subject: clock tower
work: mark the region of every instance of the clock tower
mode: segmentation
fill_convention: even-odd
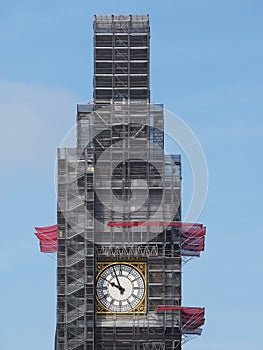
[[[162,104],[151,104],[149,84],[150,30],[148,16],[130,15],[94,16],[94,85],[93,102],[77,106],[77,144],[75,148],[59,148],[58,153],[58,218],[57,317],[56,350],[114,350],[181,349],[183,327],[191,312],[203,317],[200,310],[186,310],[181,305],[181,280],[182,252],[191,251],[191,244],[185,245],[183,238],[190,232],[201,232],[203,225],[185,224],[181,223],[181,155],[167,155],[164,151],[164,113]],[[192,326],[192,330],[199,329],[200,322]]]

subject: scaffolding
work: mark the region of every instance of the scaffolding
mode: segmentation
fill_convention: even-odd
[[[57,315],[56,350],[180,350],[185,335],[200,333],[200,319],[194,319],[189,328],[184,326],[194,317],[188,309],[181,306],[182,263],[199,255],[204,249],[205,226],[198,224],[181,222],[181,155],[167,155],[164,151],[164,113],[162,104],[150,104],[149,73],[149,51],[150,29],[148,16],[126,16],[95,16],[94,27],[94,90],[93,103],[77,106],[77,143],[75,148],[62,148],[58,150],[58,194],[57,225],[51,228],[38,228],[37,233],[42,251],[57,249]],[[129,312],[101,312],[96,289],[100,268],[109,264],[129,264],[135,266],[141,263],[145,268],[145,301],[140,313],[135,308]]]
[[[124,16],[118,16],[95,16],[94,27],[94,103],[106,104],[112,101],[121,101],[126,100],[133,103],[140,101],[149,102],[150,97],[149,82],[149,49],[150,33],[149,20],[148,16],[140,16],[136,15]]]
[[[164,347],[176,340],[180,343],[180,323],[178,317],[164,320],[156,312],[157,305],[181,305],[181,258],[178,238],[172,241],[172,235],[176,233],[175,226],[166,231],[159,227],[144,226],[120,227],[109,223],[127,220],[158,220],[162,222],[181,219],[180,199],[181,195],[181,169],[180,156],[164,156],[163,113],[162,105],[143,104],[136,106],[129,104],[107,105],[78,105],[78,147],[74,149],[60,149],[58,154],[58,315],[57,341],[59,349],[88,349],[92,345],[94,349],[140,349]],[[132,260],[147,262],[147,314],[96,314],[96,301],[94,288],[97,272],[97,263],[103,261],[129,261]],[[143,203],[144,197],[145,183],[147,187],[147,198]],[[91,343],[87,344],[87,328]],[[140,203],[139,209],[133,207]]]

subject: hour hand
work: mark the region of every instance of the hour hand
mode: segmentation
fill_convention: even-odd
[[[113,287],[115,287],[119,289],[121,294],[123,294],[125,290],[124,288],[120,286],[115,284],[114,282],[110,282],[110,285]]]
[[[120,287],[113,282],[109,282],[112,287],[114,287],[118,288]]]

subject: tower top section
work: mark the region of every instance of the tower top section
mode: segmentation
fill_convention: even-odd
[[[148,103],[150,99],[149,76],[150,40],[150,28],[148,15],[95,15],[94,22],[94,88],[93,99],[95,104],[128,103]]]
[[[134,23],[137,22],[145,22],[147,27],[148,25],[149,27],[149,15],[134,15],[130,14],[132,15],[94,15],[94,23],[97,22],[104,22],[108,23],[115,22],[128,22],[130,21]]]

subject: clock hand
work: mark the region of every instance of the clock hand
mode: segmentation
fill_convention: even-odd
[[[119,286],[120,287],[121,287],[120,284],[116,271],[113,265],[113,270],[118,284]]]
[[[123,287],[117,285],[113,282],[109,282],[109,284],[113,287],[115,287],[119,289],[121,293],[122,295],[125,290]]]
[[[109,282],[112,287],[114,287],[118,288],[120,287],[113,282]]]
[[[125,290],[120,284],[116,271],[113,265],[113,269],[118,285],[119,286],[116,286],[120,291],[121,294],[123,294]]]

